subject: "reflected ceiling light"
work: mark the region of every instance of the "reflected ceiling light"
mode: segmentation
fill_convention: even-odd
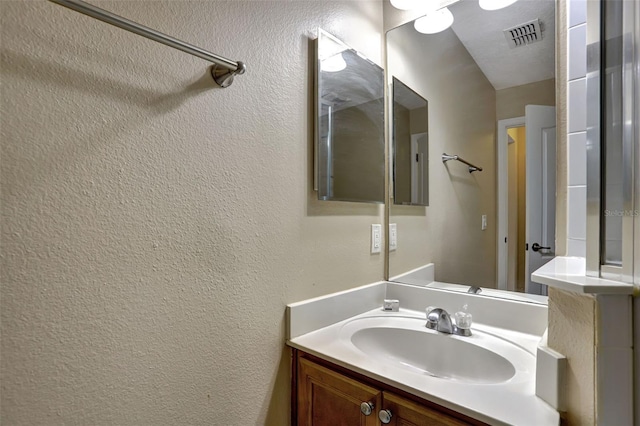
[[[428,14],[415,20],[414,27],[418,32],[425,34],[434,34],[443,31],[451,26],[454,21],[454,17],[447,7],[428,13]]]
[[[518,0],[479,0],[479,6],[483,9],[489,11],[501,9],[506,7],[516,2]]]
[[[398,9],[403,10],[410,10],[418,7],[420,3],[420,0],[390,0],[391,5]]]
[[[338,53],[321,61],[321,71],[330,72],[337,72],[343,70],[347,67],[346,61],[342,55],[342,53]]]

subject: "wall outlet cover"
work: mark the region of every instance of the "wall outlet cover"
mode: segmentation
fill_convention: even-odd
[[[382,224],[372,224],[371,231],[371,253],[373,254],[377,253],[381,253],[382,241]]]
[[[397,249],[397,224],[393,223],[392,223],[390,224],[389,225],[389,251],[393,251]]]

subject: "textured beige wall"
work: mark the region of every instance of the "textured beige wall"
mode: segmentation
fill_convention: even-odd
[[[379,1],[183,1],[94,2],[102,7],[223,55],[246,62],[249,70],[228,89],[215,89],[203,61],[44,1],[0,1],[2,41],[2,156],[1,423],[8,425],[105,424],[132,425],[287,425],[289,420],[289,353],[284,346],[284,310],[287,303],[380,280],[384,272],[384,256],[369,254],[370,223],[383,223],[383,208],[378,205],[318,202],[311,190],[310,36],[321,26],[379,63],[383,9]]]
[[[389,71],[428,101],[429,123],[429,207],[390,205],[390,222],[398,225],[398,249],[389,254],[390,277],[431,262],[435,263],[436,279],[440,281],[457,282],[495,288],[496,249],[495,129],[495,91],[452,31],[448,30],[432,36],[419,35],[410,24],[387,34]],[[470,174],[464,164],[453,161],[443,164],[440,157],[443,152],[454,154],[482,167],[483,171]],[[488,228],[483,232],[480,226],[482,213],[488,216]]]
[[[496,92],[496,110],[498,120],[525,116],[525,105],[547,105],[552,106],[556,104],[555,99],[555,78],[541,81],[519,86],[498,90]]]
[[[569,425],[595,425],[595,345],[596,327],[595,329],[596,309],[595,299],[589,296],[566,292],[553,288],[549,288],[549,327],[548,342],[549,346],[567,357],[568,363],[564,393],[567,405],[566,419]]]

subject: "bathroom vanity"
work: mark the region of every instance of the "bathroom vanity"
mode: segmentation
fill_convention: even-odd
[[[358,425],[371,426],[383,424],[410,424],[439,426],[470,425],[485,425],[483,423],[393,387],[304,352],[294,349],[294,418],[298,425]]]
[[[287,309],[288,323],[287,344],[293,348],[293,421],[300,425],[357,425],[403,424],[434,425],[484,424],[499,425],[559,425],[559,413],[536,395],[537,350],[546,328],[547,308],[543,305],[389,282],[381,282],[339,293],[289,305]],[[473,317],[470,336],[450,334],[426,327],[425,307],[440,308],[452,315],[466,304]],[[382,310],[383,299],[398,299],[401,308],[395,312]]]

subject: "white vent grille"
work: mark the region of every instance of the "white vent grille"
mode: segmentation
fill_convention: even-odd
[[[529,22],[504,30],[504,34],[510,47],[513,48],[524,46],[528,44],[534,43],[542,40],[542,33],[539,19],[536,19]]]

